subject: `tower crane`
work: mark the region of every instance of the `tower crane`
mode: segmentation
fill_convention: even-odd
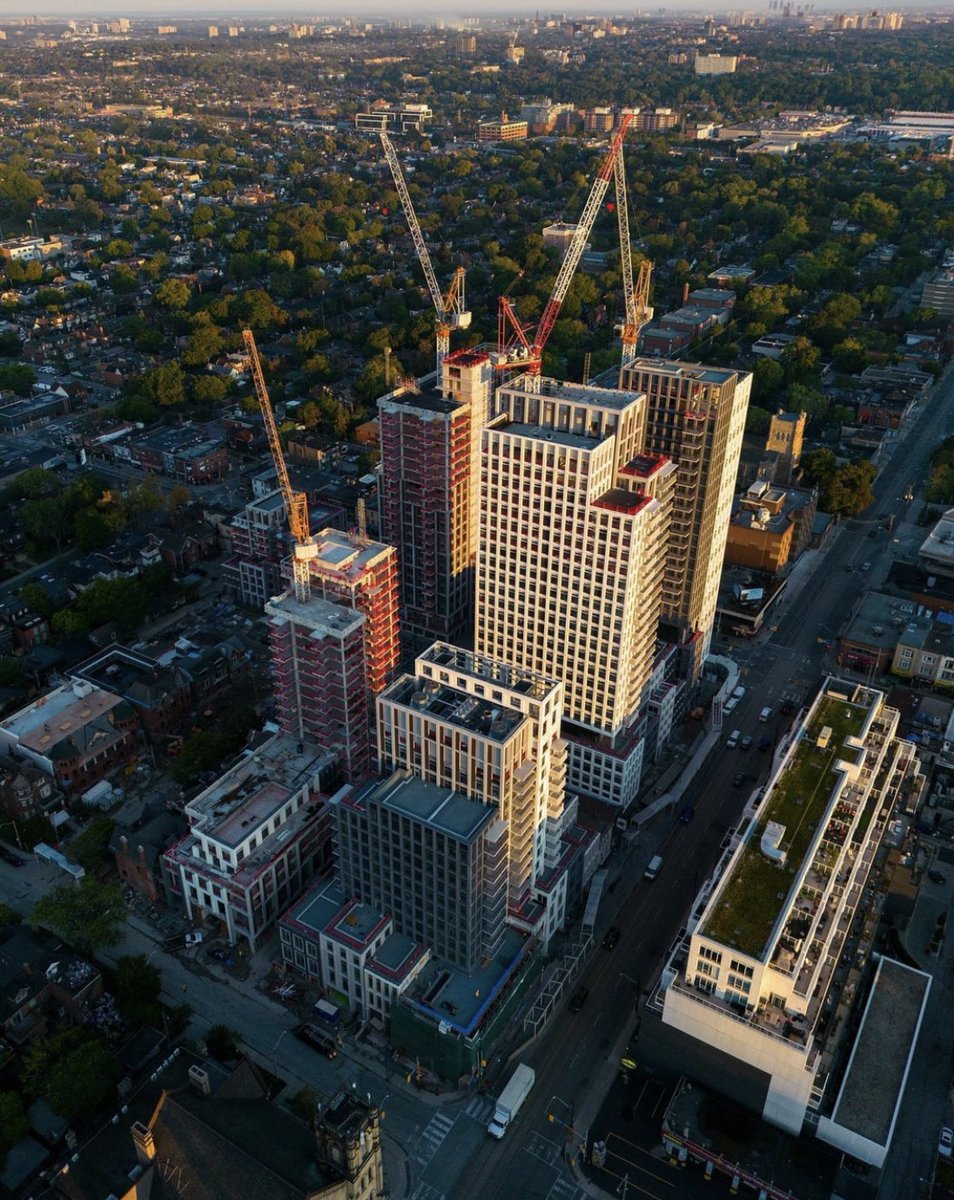
[[[540,377],[543,351],[555,324],[606,192],[627,131],[633,119],[634,113],[627,112],[622,115],[620,127],[601,163],[579,222],[568,247],[549,298],[543,310],[532,341],[527,336],[527,331],[518,320],[511,302],[506,296],[500,299],[498,316],[499,368],[521,367],[530,377]]]
[[[648,303],[650,283],[653,265],[649,260],[641,260],[635,285],[633,279],[633,271],[628,212],[628,202],[623,157],[621,152],[614,161],[614,174],[621,260],[621,272],[624,292],[625,314],[624,323],[616,327],[622,338],[622,352],[621,365],[625,367],[635,359],[639,334],[642,327],[652,319],[653,309]]]
[[[467,329],[471,322],[471,313],[465,309],[464,268],[458,267],[455,272],[449,289],[445,297],[441,292],[411,199],[397,155],[387,133],[382,129],[379,135],[416,251],[424,273],[436,315],[436,364],[439,381],[443,361],[449,351],[450,329]]]
[[[305,604],[310,596],[310,561],[317,556],[317,545],[311,535],[307,496],[293,489],[287,467],[274,414],[266,386],[254,336],[250,329],[244,329],[242,334],[250,365],[256,395],[261,409],[280,489],[287,509],[289,526],[293,544],[292,562],[294,589],[297,600]]]

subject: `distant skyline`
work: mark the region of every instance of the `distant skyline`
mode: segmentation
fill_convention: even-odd
[[[143,0],[114,0],[110,3],[92,3],[66,8],[61,0],[0,0],[0,19],[33,17],[67,21],[71,19],[114,19],[125,16],[139,20],[152,19],[159,23],[170,19],[196,21],[236,18],[277,22],[306,18],[316,21],[337,21],[352,15],[366,19],[442,19],[450,25],[468,16],[503,19],[555,13],[578,17],[615,15],[626,21],[638,14],[664,15],[668,12],[714,14],[742,11],[750,13],[769,12],[767,0],[750,3],[701,3],[697,0],[668,0],[665,4],[621,5],[613,0],[597,0],[584,6],[537,3],[532,0],[518,0],[503,7],[499,0],[470,0],[451,11],[439,0],[412,0],[411,4],[389,3],[384,0],[349,0],[345,6],[331,10],[305,0],[287,0],[279,10],[263,9],[259,0],[218,5],[214,3],[198,8],[189,0],[164,0],[159,4]],[[891,0],[878,8],[940,13],[939,6],[928,6],[907,0]],[[827,11],[868,10],[870,3],[840,1],[817,6],[816,17]],[[798,0],[792,0],[793,7],[798,7]]]

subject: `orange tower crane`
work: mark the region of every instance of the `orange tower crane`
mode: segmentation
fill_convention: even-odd
[[[250,329],[244,329],[242,334],[251,369],[255,391],[261,409],[280,489],[285,502],[293,545],[292,563],[295,596],[301,603],[307,602],[310,596],[310,561],[316,557],[317,546],[310,532],[307,495],[293,489],[284,456],[277,425],[267,389],[253,333]]]
[[[549,298],[544,308],[532,341],[516,316],[512,303],[506,296],[500,298],[498,321],[498,347],[500,355],[496,365],[502,369],[518,367],[531,376],[540,376],[543,351],[552,331],[592,230],[595,219],[607,190],[628,129],[635,114],[627,112],[622,115],[620,127],[601,163],[579,222],[568,247]]]
[[[637,279],[634,286],[625,169],[621,151],[614,162],[614,174],[621,260],[621,272],[624,292],[625,312],[624,323],[616,327],[622,338],[622,366],[627,366],[635,359],[639,334],[643,326],[652,319],[653,310],[648,301],[653,264],[647,259],[640,260]]]
[[[424,273],[436,315],[436,364],[438,379],[440,383],[442,364],[449,351],[451,329],[467,329],[471,322],[471,313],[465,308],[464,269],[459,266],[455,271],[450,288],[445,296],[441,292],[396,152],[386,132],[382,129],[379,134],[381,142],[404,213],[415,248]]]

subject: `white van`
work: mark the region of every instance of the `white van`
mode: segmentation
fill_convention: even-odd
[[[651,881],[655,879],[662,865],[663,860],[661,856],[657,855],[651,859],[644,873],[644,879]]]
[[[741,736],[740,730],[736,729],[731,732],[726,742],[727,748],[734,748],[737,746]]]
[[[740,684],[739,686],[735,687],[731,694],[734,699],[740,700],[746,695],[746,688]]]
[[[762,709],[759,715],[758,720],[763,723],[767,723],[771,718],[773,714],[773,709],[767,706]]]

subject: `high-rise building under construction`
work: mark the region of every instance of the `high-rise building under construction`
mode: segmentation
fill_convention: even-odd
[[[493,373],[489,353],[461,350],[444,358],[441,380],[402,385],[378,400],[381,444],[380,506],[383,538],[398,549],[402,645],[407,663],[435,640],[458,642],[469,640],[473,609],[473,574],[478,528],[479,433],[489,414],[493,388]]]

